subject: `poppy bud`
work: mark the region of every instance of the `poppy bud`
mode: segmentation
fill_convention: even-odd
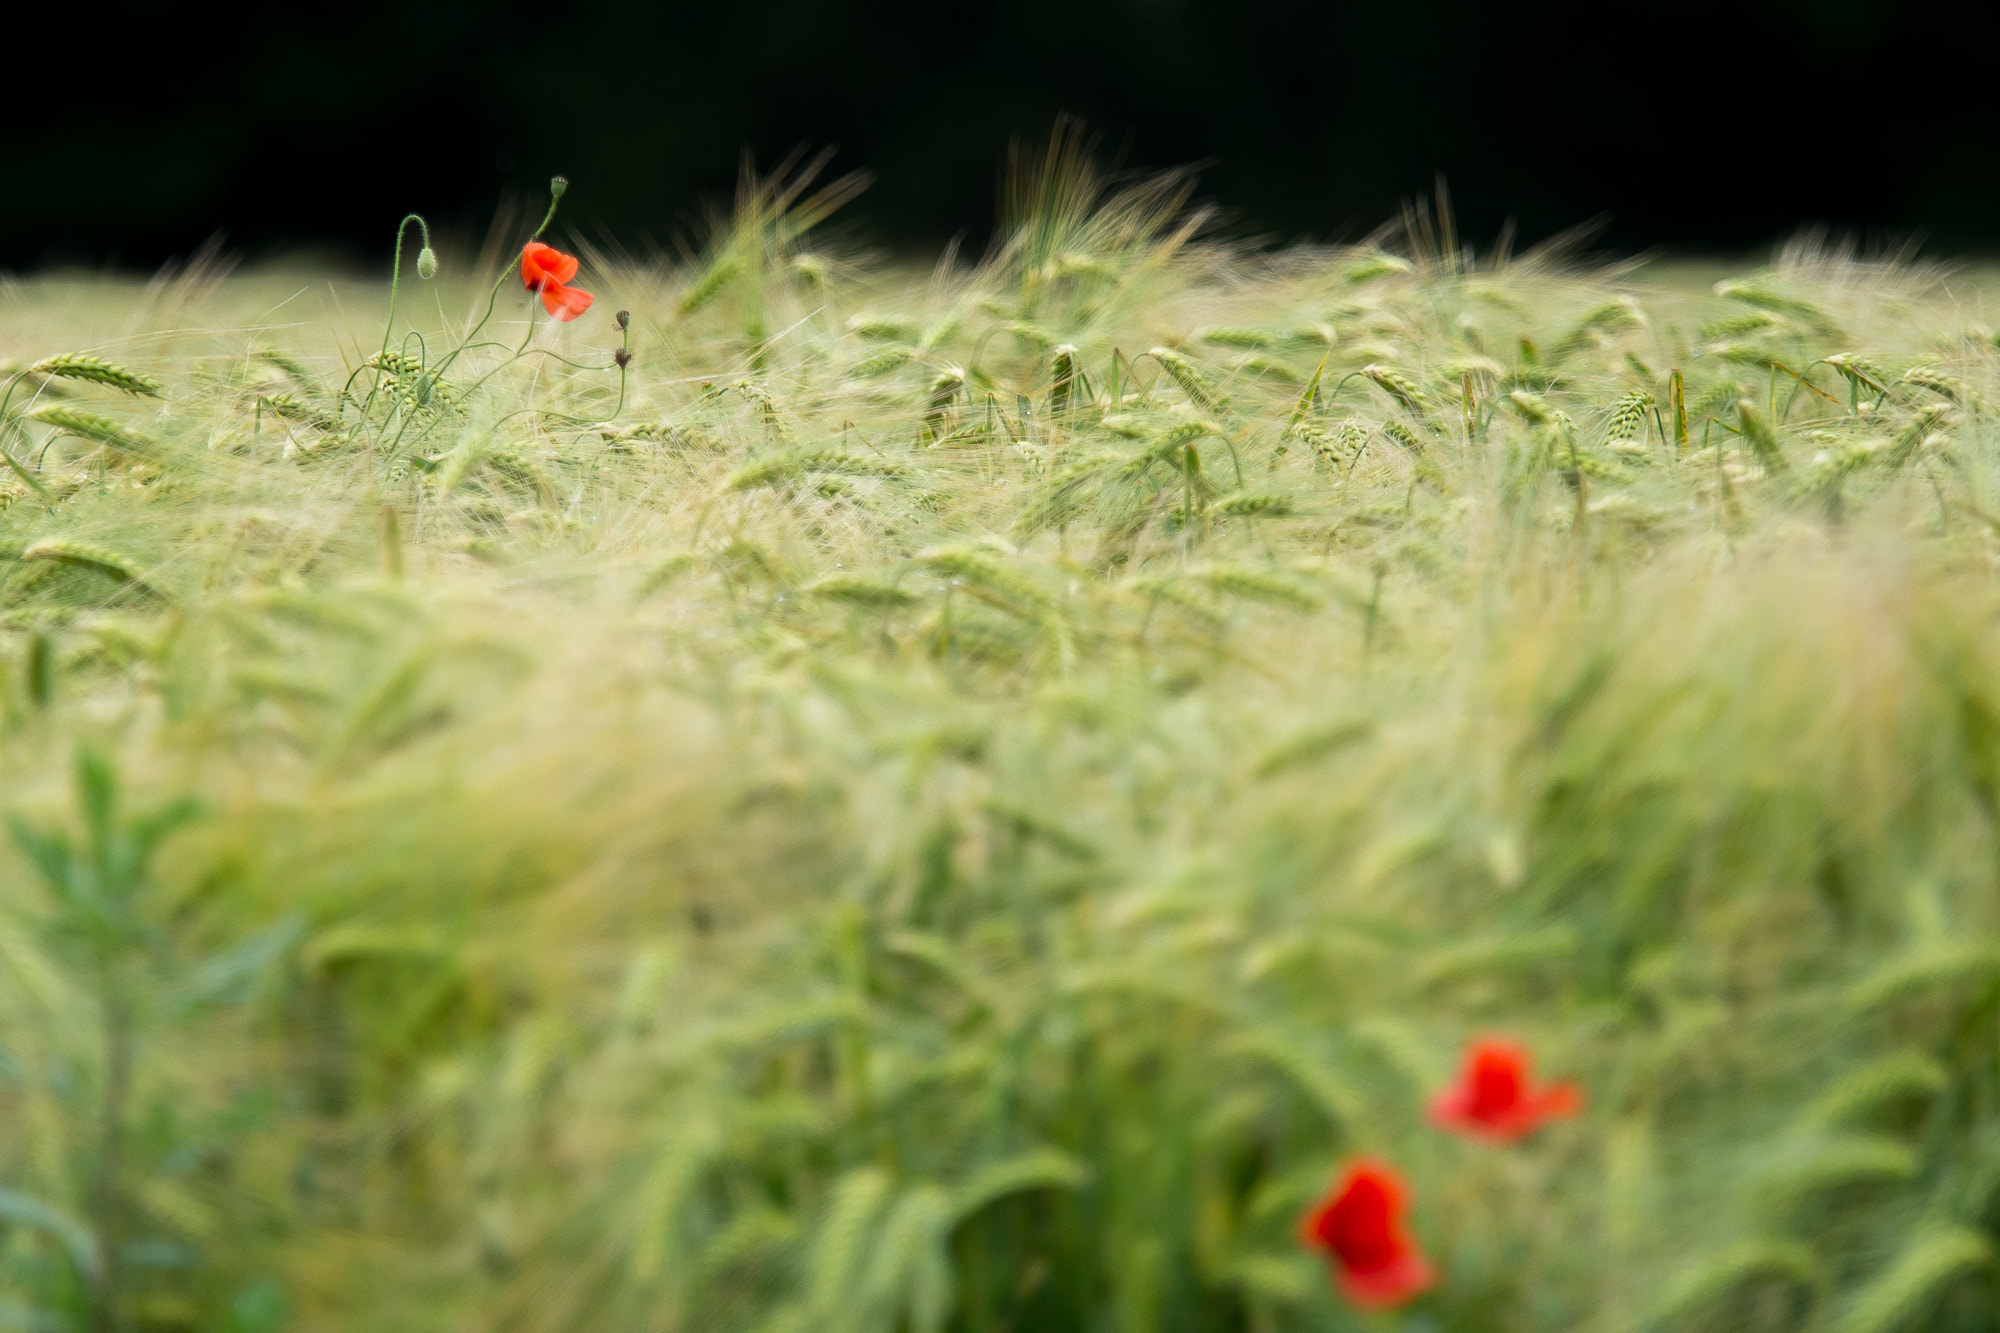
[[[629,349],[620,347],[614,354],[614,360],[617,366],[622,369],[626,367],[632,359],[632,355]]]
[[[630,310],[619,310],[616,314],[615,318],[618,326],[621,331],[629,329],[630,317]]]
[[[552,178],[550,185],[550,190],[552,197],[557,199],[561,198],[566,191],[569,183],[565,177],[559,175]]]
[[[416,266],[419,277],[426,280],[433,278],[437,270],[438,264],[437,258],[433,249],[427,245],[422,248],[418,257]]]

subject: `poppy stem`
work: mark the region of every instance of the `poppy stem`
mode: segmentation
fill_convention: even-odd
[[[387,351],[393,334],[394,320],[399,289],[401,248],[408,225],[414,221],[420,228],[424,249],[430,248],[431,240],[427,223],[420,215],[413,213],[404,217],[398,225],[392,261],[392,275],[389,308],[382,350]]]
[[[628,374],[630,358],[629,347],[630,341],[629,322],[625,317],[625,313],[621,311],[619,317],[621,332],[621,354],[616,357],[616,363],[620,378],[619,397],[609,419],[615,419],[622,413],[626,398]]]
[[[552,189],[550,203],[543,219],[531,235],[530,240],[539,240],[555,216],[560,200],[560,194]]]
[[[459,346],[448,353],[441,359],[436,373],[441,376],[455,361],[459,355],[479,337],[492,317],[497,306],[497,295],[511,275],[512,269],[503,269],[490,291],[488,305],[484,313]],[[530,242],[540,239],[555,216],[561,195],[552,182],[550,204],[541,222],[529,238]]]
[[[525,356],[535,332],[535,301],[531,300],[528,306],[529,319],[527,332],[521,344],[510,357],[494,366],[465,389],[460,397],[469,399],[490,379]],[[454,358],[469,345],[472,335],[468,335],[467,341],[441,359],[433,378],[438,380]],[[401,444],[404,432],[400,430],[388,449],[392,456]],[[500,284],[496,283],[486,318],[490,318]],[[412,448],[429,434],[430,427],[426,428],[412,443]],[[487,320],[482,319],[480,326],[473,331],[474,336]],[[505,281],[507,274],[503,273],[501,281]]]
[[[380,355],[382,359],[386,359],[393,335],[400,279],[400,261],[405,232],[413,220],[420,228],[424,249],[430,249],[431,241],[427,223],[420,215],[413,213],[404,217],[398,224],[393,252],[391,285],[387,318]],[[362,411],[364,421],[374,401],[382,379],[379,372]]]

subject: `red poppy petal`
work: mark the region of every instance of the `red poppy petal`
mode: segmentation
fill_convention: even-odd
[[[1436,1126],[1446,1128],[1461,1128],[1470,1122],[1469,1097],[1463,1087],[1453,1086],[1437,1094],[1429,1104],[1428,1113],[1430,1121]]]
[[[1362,1158],[1349,1163],[1323,1196],[1300,1220],[1300,1236],[1304,1243],[1330,1251],[1348,1261],[1356,1259],[1355,1246],[1394,1245],[1399,1218],[1406,1206],[1406,1188],[1395,1169],[1377,1160]]]
[[[521,268],[522,280],[530,290],[539,290],[547,284],[564,285],[576,276],[579,265],[578,260],[538,241],[532,241],[523,247]]]
[[[1583,1108],[1585,1100],[1582,1088],[1576,1083],[1567,1081],[1549,1085],[1541,1090],[1537,1099],[1539,1110],[1543,1117],[1552,1118],[1566,1117],[1578,1114]]]
[[[575,319],[587,310],[595,300],[592,294],[555,283],[548,283],[542,288],[541,297],[546,310],[557,322],[567,322]]]
[[[1431,1104],[1429,1118],[1434,1127],[1477,1139],[1493,1142],[1510,1142],[1526,1136],[1537,1127],[1540,1117],[1537,1104],[1526,1101],[1503,1109],[1474,1109],[1471,1098],[1461,1089],[1452,1089],[1436,1098]]]
[[[1436,1273],[1415,1244],[1405,1240],[1396,1256],[1389,1263],[1366,1270],[1335,1269],[1336,1282],[1343,1295],[1351,1304],[1363,1309],[1387,1309],[1407,1303],[1434,1285]]]
[[[523,249],[521,257],[521,275],[524,285],[531,290],[536,290],[548,276],[541,255],[551,248],[536,242],[529,242]]]

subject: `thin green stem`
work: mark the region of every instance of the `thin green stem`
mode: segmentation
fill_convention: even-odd
[[[490,321],[496,308],[498,294],[512,273],[512,269],[503,269],[490,290],[488,306],[478,322],[468,333],[460,344],[442,357],[436,373],[441,376],[469,346],[473,345]],[[530,242],[540,239],[555,216],[560,197],[552,188],[549,206],[543,219],[529,238]]]
[[[102,965],[101,1013],[105,1068],[100,1114],[98,1163],[92,1193],[92,1221],[100,1249],[102,1270],[92,1321],[93,1333],[119,1333],[125,1326],[123,1315],[123,1254],[126,1226],[126,1190],[124,1178],[124,1127],[133,1055],[129,1003],[116,959],[106,959]]]
[[[400,283],[400,265],[401,249],[407,227],[413,221],[419,225],[425,249],[431,246],[427,223],[420,215],[412,213],[403,218],[397,228],[392,261],[392,276],[388,312],[379,359],[386,359],[393,334]],[[380,384],[380,375],[361,411],[365,421]]]

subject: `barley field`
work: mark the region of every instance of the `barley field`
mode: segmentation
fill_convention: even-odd
[[[1440,208],[1417,208],[1361,244],[1270,249],[1220,240],[1184,177],[1112,178],[1062,138],[1015,164],[992,250],[918,265],[872,253],[827,219],[861,182],[755,174],[689,257],[638,261],[519,223],[439,255],[413,220],[371,275],[189,262],[149,283],[47,274],[0,287],[0,808],[0,1327],[28,1330],[743,1333],[1496,1333],[1532,1330],[1989,1330],[2000,1321],[2000,377],[1986,275],[1802,238],[1738,265],[1604,264],[1574,245],[1469,247]],[[1330,1185],[1361,1161],[1400,1187],[1397,1279],[1314,1231]],[[1502,1038],[1560,1095],[1512,1128],[1450,1099],[1468,1044]]]

